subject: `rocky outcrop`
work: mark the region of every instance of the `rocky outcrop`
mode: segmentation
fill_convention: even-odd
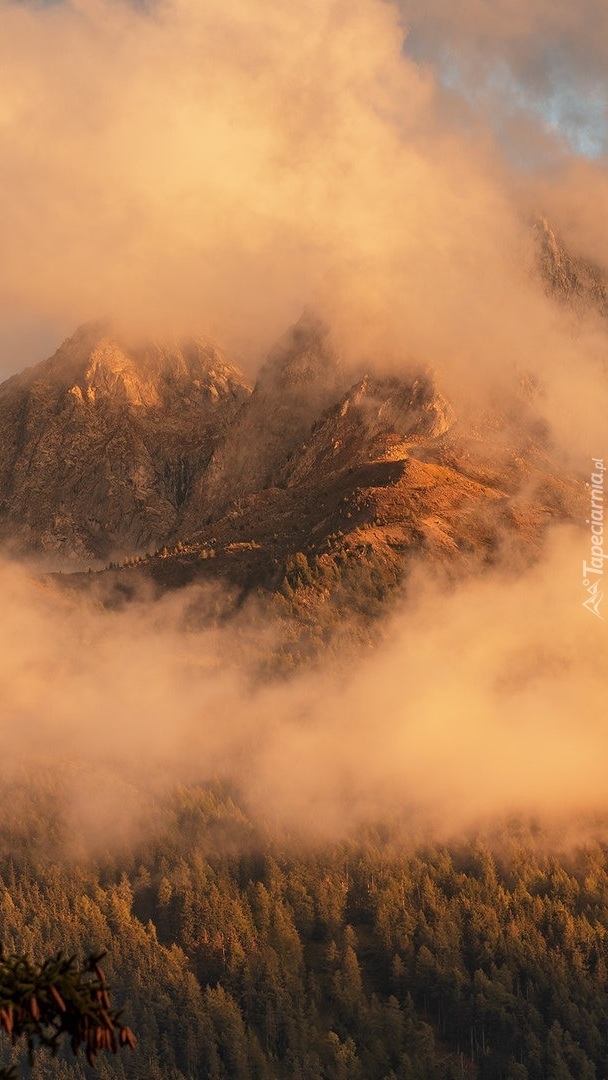
[[[331,345],[327,328],[312,315],[306,314],[288,332],[271,353],[260,373],[253,392],[216,448],[207,469],[201,477],[184,520],[185,531],[195,529],[205,515],[219,516],[235,501],[273,484],[287,460],[307,437],[313,424],[327,408],[339,399],[345,386],[337,355]]]
[[[387,460],[408,459],[408,446],[421,440],[437,438],[450,428],[455,419],[452,407],[436,388],[432,376],[426,375],[409,381],[394,377],[381,378],[365,375],[316,424],[309,438],[282,470],[280,480],[289,486],[311,481],[317,476],[353,467],[371,460]]]
[[[537,243],[538,259],[542,277],[549,292],[558,301],[580,310],[594,309],[604,317],[608,317],[608,283],[601,269],[588,259],[573,256],[567,249],[555,231],[544,217],[540,217],[535,224],[535,234]]]
[[[204,469],[221,437],[250,391],[241,375],[212,344],[194,339],[170,344],[149,343],[135,348],[116,338],[104,324],[91,324],[80,329],[48,360],[8,380],[0,388],[0,539],[14,551],[42,551],[55,556],[106,559],[119,552],[145,550],[160,543],[175,527],[195,477]]]

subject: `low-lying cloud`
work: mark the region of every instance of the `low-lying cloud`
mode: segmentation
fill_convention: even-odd
[[[77,847],[135,835],[156,800],[176,783],[207,783],[221,778],[235,784],[253,817],[306,838],[343,835],[367,820],[412,818],[440,836],[505,813],[533,814],[546,821],[608,811],[605,778],[608,737],[603,712],[606,690],[604,623],[582,607],[580,569],[585,539],[576,531],[561,528],[553,536],[542,561],[515,581],[505,568],[456,587],[433,581],[423,569],[410,584],[408,604],[400,604],[389,619],[382,647],[363,656],[354,670],[301,672],[285,682],[262,681],[251,676],[261,657],[259,626],[253,620],[206,631],[183,630],[185,608],[205,604],[205,593],[195,590],[113,613],[34,582],[8,563],[0,571],[4,602],[1,615],[0,692],[3,700],[1,773],[5,783],[25,770],[57,771],[72,808],[72,838]]]

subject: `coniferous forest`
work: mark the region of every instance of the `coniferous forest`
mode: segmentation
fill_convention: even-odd
[[[452,843],[411,842],[406,824],[363,829],[357,837],[301,846],[248,819],[235,794],[221,787],[183,788],[168,798],[148,837],[123,850],[57,861],[52,846],[66,842],[57,795],[48,785],[19,830],[4,830],[0,868],[0,932],[5,949],[40,959],[58,951],[81,956],[91,949],[109,950],[104,965],[113,999],[138,1037],[137,1049],[99,1057],[96,1074],[103,1078],[246,1080],[450,1080],[460,1076],[490,1080],[600,1080],[608,1071],[608,846],[591,839],[552,855],[538,826],[521,822]],[[30,1074],[35,1080],[93,1076],[82,1057],[38,1051]],[[11,1052],[4,1040],[2,1063],[17,1062],[20,1075],[30,1075],[24,1047]]]

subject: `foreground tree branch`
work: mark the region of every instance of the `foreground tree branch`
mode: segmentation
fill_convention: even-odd
[[[121,1046],[135,1047],[136,1040],[131,1029],[121,1022],[121,1012],[111,1006],[110,992],[99,964],[105,954],[91,954],[81,968],[74,957],[66,958],[61,952],[39,966],[31,963],[25,956],[7,955],[0,949],[0,1024],[14,1045],[22,1037],[26,1039],[30,1061],[38,1047],[46,1047],[56,1056],[64,1040],[68,1040],[74,1055],[84,1048],[89,1065],[94,1066],[99,1052],[108,1050],[116,1054]],[[14,1068],[0,1068],[0,1080],[17,1080]]]

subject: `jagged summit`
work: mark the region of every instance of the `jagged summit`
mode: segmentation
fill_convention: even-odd
[[[287,390],[297,386],[336,386],[340,364],[339,357],[332,345],[329,327],[313,311],[306,309],[300,318],[284,335],[271,351],[258,379],[258,389],[270,388]]]
[[[569,252],[556,231],[544,216],[539,216],[534,225],[534,230],[537,246],[539,265],[543,279],[548,290],[559,302],[578,308],[594,308],[604,317],[608,317],[608,283],[605,273],[591,261],[581,257],[575,257]]]
[[[350,388],[340,401],[326,412],[316,425],[301,451],[283,470],[282,479],[291,486],[321,473],[335,472],[369,460],[407,460],[409,446],[422,440],[437,438],[449,429],[455,418],[452,407],[437,389],[432,376],[428,375],[406,381],[394,376],[384,378],[366,374]]]
[[[540,543],[543,524],[555,515],[568,516],[576,488],[550,462],[520,409],[476,432],[459,421],[429,369],[405,376],[345,373],[324,323],[307,312],[271,350],[253,389],[217,346],[199,339],[131,344],[102,322],[81,327],[50,359],[0,385],[0,539],[17,550],[103,560],[157,553],[136,565],[169,587],[202,574],[246,588],[275,582],[293,555],[315,560],[378,562],[395,583],[407,558],[426,552],[439,561],[489,558],[507,533],[514,549]]]
[[[115,552],[156,546],[175,525],[194,476],[209,461],[219,437],[250,391],[241,373],[212,344],[192,339],[173,344],[145,343],[133,348],[111,336],[106,323],[94,323],[81,327],[49,359],[0,385],[0,537],[14,548],[90,558],[106,558]]]
[[[274,483],[286,461],[308,435],[313,424],[324,411],[339,399],[345,387],[345,378],[341,371],[338,355],[332,345],[328,328],[308,311],[283,337],[273,349],[261,370],[250,398],[244,403],[233,423],[215,450],[208,469],[201,478],[186,520],[186,527],[195,528],[202,514],[209,513],[218,516],[233,501]]]
[[[6,384],[43,385],[48,391],[70,389],[77,399],[82,398],[92,403],[103,398],[120,399],[133,406],[170,408],[174,398],[191,400],[198,396],[218,400],[224,394],[231,394],[231,385],[235,377],[242,383],[243,377],[214,344],[202,338],[189,337],[166,341],[148,341],[132,344],[114,329],[107,320],[84,324],[47,360],[14,377]]]

